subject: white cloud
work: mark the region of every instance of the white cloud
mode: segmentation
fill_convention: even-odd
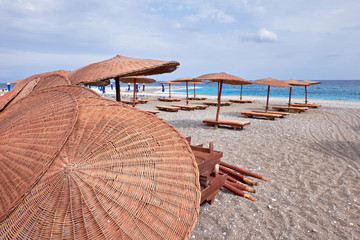
[[[241,34],[241,39],[245,41],[264,42],[274,42],[278,41],[278,37],[276,33],[270,31],[264,28],[261,29],[255,33],[249,33]]]
[[[231,23],[236,22],[236,19],[232,16],[220,10],[216,9],[204,9],[199,13],[194,15],[190,15],[186,17],[186,19],[192,22],[195,22],[203,20],[210,20],[222,23]]]

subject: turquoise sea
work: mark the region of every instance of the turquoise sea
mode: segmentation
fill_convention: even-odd
[[[308,97],[310,99],[322,99],[341,100],[360,101],[360,80],[320,80],[322,84],[313,85],[307,87]],[[243,88],[243,96],[267,96],[267,86],[258,84],[254,84],[252,85],[245,85]],[[196,94],[204,94],[217,95],[217,83],[208,83],[203,85],[196,85]],[[240,95],[240,85],[232,85],[224,84],[222,94],[225,95]],[[270,92],[270,96],[279,97],[288,97],[289,93],[289,89],[287,88],[271,87]],[[304,87],[298,86],[300,87],[294,86],[292,90],[292,98],[304,98]],[[7,88],[7,83],[0,83],[0,89]],[[193,94],[193,84],[189,84],[189,93]],[[173,92],[185,92],[185,89],[172,89]],[[146,84],[146,86],[159,86],[158,82],[150,84]],[[121,87],[126,89],[127,85],[122,83]],[[177,84],[174,86],[185,86],[185,84]],[[165,86],[166,92],[169,86]],[[12,84],[10,88],[14,88]]]
[[[308,99],[320,99],[343,100],[360,101],[360,80],[320,80],[321,84],[313,85],[307,87]],[[267,96],[267,86],[258,84],[254,84],[250,85],[243,85],[243,96]],[[217,95],[217,83],[209,83],[202,85],[196,85],[196,94],[206,94]],[[233,85],[223,84],[222,95],[240,95],[240,85]],[[289,88],[277,87],[270,87],[270,96],[279,97],[289,97]],[[303,86],[294,86],[292,89],[292,98],[304,98],[305,91]],[[189,87],[189,93],[193,94],[193,83]],[[187,92],[184,90],[175,90],[174,88],[174,92]],[[179,87],[179,84],[175,85]]]

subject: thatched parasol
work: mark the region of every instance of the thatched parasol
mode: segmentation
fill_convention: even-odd
[[[188,239],[198,218],[200,197],[199,176],[194,156],[187,142],[175,128],[153,115],[110,100],[91,95],[90,91],[80,86],[65,86],[45,90],[33,94],[10,107],[0,117],[0,131],[6,134],[0,140],[0,166],[3,171],[0,175],[0,203],[0,239],[14,238],[45,239],[53,238],[62,239]]]
[[[198,80],[194,78],[190,77],[182,77],[184,78],[179,78],[171,81],[174,82],[185,82],[186,84],[186,91],[187,95],[186,100],[186,105],[188,105],[188,86],[189,82],[201,82],[201,80]]]
[[[116,100],[120,102],[120,87],[119,78],[122,77],[132,76],[149,75],[167,73],[175,71],[179,63],[175,61],[164,61],[148,59],[144,59],[134,58],[117,55],[117,56],[107,60],[95,63],[82,67],[71,72],[68,76],[72,84],[76,85],[85,84],[92,84],[112,79],[113,78],[115,79],[116,91]]]
[[[139,83],[151,83],[156,82],[156,80],[142,76],[133,76],[131,77],[125,77],[119,78],[120,81],[126,83],[133,83],[134,88],[133,93],[133,107],[135,107],[136,91],[136,84]]]
[[[272,78],[268,77],[270,78],[265,78],[252,81],[254,83],[262,84],[263,85],[267,85],[268,87],[267,96],[267,100],[265,109],[266,113],[268,111],[269,99],[270,90],[270,86],[281,87],[292,87],[291,85],[287,84],[282,81]]]
[[[174,82],[170,80],[162,82],[159,84],[168,84],[169,86],[169,98],[171,98],[171,84],[180,84],[180,82]]]
[[[196,96],[196,84],[206,84],[202,82],[189,82],[189,84],[194,84],[193,91],[194,89],[194,94],[193,92],[194,96],[193,94],[194,99]]]
[[[289,80],[284,80],[283,82],[292,86],[305,86],[305,87],[309,85],[309,84],[303,81],[293,80],[295,79],[291,79]],[[290,89],[289,92],[289,100],[288,105],[290,108],[291,102],[291,97],[292,87],[288,88]]]
[[[218,102],[216,118],[216,122],[217,121],[219,120],[219,116],[220,108],[222,87],[223,83],[230,84],[242,84],[240,83],[247,84],[248,82],[248,80],[243,79],[239,77],[225,73],[226,72],[222,72],[220,73],[213,73],[202,75],[196,78],[196,79],[201,80],[208,80],[219,83],[218,98],[217,97]]]
[[[320,84],[322,83],[319,81],[303,80],[302,82],[306,84],[309,84],[307,85],[305,85],[305,104],[307,104],[307,86],[309,85],[313,85]]]

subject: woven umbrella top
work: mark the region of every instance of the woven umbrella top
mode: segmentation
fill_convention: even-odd
[[[124,83],[134,83],[136,81],[138,83],[153,83],[157,81],[154,79],[142,76],[130,76],[128,77],[123,77],[119,78],[120,81]]]
[[[293,80],[295,79],[288,79],[290,80],[285,80],[282,82],[286,82],[284,83],[294,86],[306,86],[311,85],[303,81]]]
[[[147,59],[132,58],[118,55],[110,59],[95,63],[90,64],[75,70],[71,72],[68,76],[72,84],[76,85],[93,83],[102,81],[118,77],[134,76],[145,75],[149,75],[167,73],[174,71],[178,67],[179,63],[175,61],[166,61]]]
[[[207,80],[215,82],[219,82],[221,81],[224,83],[228,84],[237,85],[252,84],[251,82],[245,79],[229,74],[225,73],[226,72],[222,72],[220,73],[211,73],[202,75],[196,78],[196,79],[203,80]]]
[[[301,81],[303,82],[310,85],[321,84],[321,82],[319,81],[305,80]]]
[[[200,191],[198,171],[194,156],[187,142],[176,129],[163,120],[153,115],[117,102],[97,97],[84,96],[85,88],[74,86],[63,86],[34,93],[39,95],[54,91],[72,93],[77,102],[78,118],[65,144],[42,176],[15,207],[0,223],[0,238],[19,238],[25,236],[31,239],[64,238],[83,239],[185,239],[189,238],[197,220],[199,212]],[[61,105],[60,100],[52,99],[54,105]],[[19,105],[33,95],[31,95],[13,106]],[[48,100],[39,105],[48,106]],[[34,124],[39,125],[34,118]]]
[[[68,80],[67,76],[59,73],[50,73],[52,74],[48,74],[40,78],[34,90],[37,91],[39,91],[48,88],[65,85],[70,85],[70,81]]]
[[[65,76],[71,72],[67,70],[63,70],[61,69],[59,70],[58,70],[47,72],[36,74],[33,75],[23,79],[21,79],[11,82],[13,84],[17,84],[22,82],[23,83],[27,83],[34,80],[35,79],[40,79],[44,77],[46,77],[53,74],[59,74],[63,76]]]
[[[15,85],[15,86],[12,90],[5,93],[4,95],[0,96],[0,112],[17,96],[26,85],[26,83],[24,82],[19,82],[19,83]]]
[[[168,80],[166,81],[161,82],[158,84],[180,84],[180,82],[173,82],[172,80]]]
[[[252,81],[254,83],[265,85],[277,87],[292,87],[292,86],[282,81],[272,78],[268,77],[270,78],[264,78]]]
[[[174,82],[189,82],[187,83],[192,82],[201,82],[201,80],[198,80],[194,78],[190,77],[181,77],[183,78],[179,78],[171,81]]]

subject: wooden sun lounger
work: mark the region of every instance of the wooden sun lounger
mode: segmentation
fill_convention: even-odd
[[[133,100],[121,100],[122,103],[129,104],[133,104]],[[138,104],[139,102],[139,100],[135,100],[135,104]]]
[[[213,106],[217,106],[218,104],[218,102],[204,102],[202,103],[208,105]],[[220,106],[230,106],[232,103],[233,102],[220,102]]]
[[[238,100],[234,99],[236,100],[229,100],[230,102],[237,103],[252,103],[256,100],[244,100],[236,99]]]
[[[319,104],[312,104],[298,103],[294,103],[289,105],[297,107],[303,107],[316,108],[322,106]]]
[[[306,107],[297,107],[289,106],[291,107],[285,106],[272,106],[272,109],[279,111],[283,111],[287,110],[288,111],[292,110],[296,112],[297,113],[305,112],[305,111],[309,109]]]
[[[188,97],[189,100],[205,100],[208,98],[204,97]]]
[[[242,112],[240,113],[248,118],[251,118],[255,116],[258,117],[263,117],[269,120],[274,120],[276,118],[280,118],[284,116],[280,114],[263,113],[255,112]]]
[[[211,119],[207,119],[203,120],[203,123],[205,123],[209,126],[221,125],[225,125],[230,126],[235,130],[239,129],[237,128],[243,129],[244,126],[246,126],[250,125],[250,122],[245,121],[229,120],[219,119],[217,122],[215,118],[209,118]]]
[[[155,114],[155,115],[161,111],[155,110],[148,110],[140,109],[143,111],[150,113]]]
[[[158,98],[159,101],[172,102],[177,101],[181,101],[181,99],[179,98]]]
[[[159,110],[172,112],[176,112],[181,109],[178,107],[168,106],[162,105],[158,105],[156,106]]]
[[[197,109],[197,106],[195,105],[171,105],[174,107],[178,107],[182,109],[182,110],[186,110],[189,111]]]
[[[200,110],[204,110],[208,108],[210,106],[206,105],[190,105],[192,106],[196,106],[197,108],[196,109]]]
[[[286,116],[291,114],[288,112],[271,111],[267,111],[267,112],[263,110],[254,110],[251,112],[263,113],[278,114],[283,115],[281,116]]]
[[[148,103],[148,100],[142,99],[143,100],[139,100],[137,101],[141,104],[145,104]]]

